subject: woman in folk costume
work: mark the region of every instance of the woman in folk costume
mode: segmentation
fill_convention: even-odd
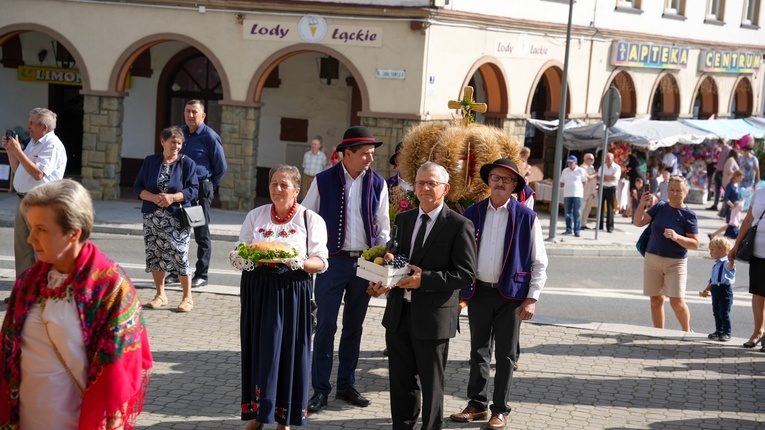
[[[13,288],[2,328],[0,372],[0,428],[19,429],[132,429],[144,402],[152,359],[137,292],[124,271],[87,240],[93,227],[94,212],[90,195],[79,183],[67,179],[40,185],[29,192],[20,205],[30,227],[29,243],[33,245],[39,260],[20,276]]]

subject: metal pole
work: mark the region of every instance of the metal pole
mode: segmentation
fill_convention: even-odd
[[[552,199],[550,207],[550,227],[548,241],[557,242],[556,235],[556,228],[559,209],[560,178],[563,147],[563,133],[566,114],[567,94],[567,84],[572,21],[572,13],[574,0],[569,0],[569,9],[564,62],[564,67],[562,77],[561,94],[559,112],[559,117],[553,169]]]
[[[607,124],[604,124],[605,129],[604,136],[604,142],[602,150],[601,159],[601,164],[599,178],[598,206],[595,229],[595,240],[597,240],[602,218],[603,202],[603,193],[604,189],[603,184],[605,169],[606,155],[608,151],[608,140],[609,128]]]

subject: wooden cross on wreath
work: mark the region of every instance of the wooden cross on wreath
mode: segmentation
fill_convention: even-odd
[[[448,101],[448,109],[460,109],[462,116],[462,124],[465,126],[475,121],[474,116],[472,112],[478,112],[485,113],[487,110],[487,104],[483,103],[476,103],[473,97],[474,89],[470,86],[466,86],[463,91],[463,97],[461,101]]]

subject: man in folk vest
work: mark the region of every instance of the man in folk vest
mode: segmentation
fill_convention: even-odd
[[[467,391],[469,403],[462,412],[451,415],[452,420],[462,422],[486,419],[491,414],[486,429],[501,429],[506,426],[507,414],[512,410],[508,403],[521,321],[531,319],[535,311],[535,305],[546,280],[547,255],[544,247],[541,227],[535,213],[510,195],[522,191],[526,184],[515,163],[507,159],[498,159],[493,163],[482,166],[480,170],[481,177],[491,190],[490,197],[469,207],[464,215],[474,223],[478,253],[477,276],[474,284],[461,290],[463,298],[469,300],[467,304],[471,338],[470,373]],[[495,352],[496,370],[490,408],[488,391],[492,348]]]
[[[326,222],[328,230],[329,267],[326,272],[317,276],[314,293],[317,305],[317,326],[314,341],[312,368],[312,382],[314,393],[308,403],[308,410],[315,413],[327,405],[327,400],[332,388],[330,376],[332,370],[334,338],[340,305],[344,303],[343,324],[338,353],[338,370],[336,390],[336,397],[357,406],[366,407],[370,402],[355,389],[355,372],[358,362],[363,325],[370,297],[365,291],[369,282],[356,276],[357,260],[363,251],[376,245],[385,245],[389,238],[390,226],[388,206],[388,191],[385,179],[371,169],[375,150],[381,144],[365,126],[353,126],[346,131],[337,151],[343,154],[342,162],[317,174],[301,205],[318,212]]]

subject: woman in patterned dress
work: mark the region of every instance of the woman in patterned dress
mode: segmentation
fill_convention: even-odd
[[[183,292],[182,300],[176,309],[179,313],[192,311],[193,305],[191,290],[191,270],[188,258],[188,253],[190,238],[190,229],[181,227],[179,219],[181,206],[189,206],[191,201],[197,197],[199,185],[196,173],[196,165],[192,159],[179,154],[184,138],[180,127],[170,127],[163,130],[160,135],[163,152],[146,157],[134,183],[134,191],[143,202],[142,208],[146,258],[146,273],[151,272],[157,292],[155,298],[144,306],[148,308],[157,308],[169,304],[165,291],[165,272],[178,273]]]
[[[242,227],[239,240],[246,243],[276,241],[288,244],[298,251],[298,257],[275,264],[259,264],[243,272],[241,282],[242,402],[242,420],[248,421],[245,428],[249,430],[261,430],[266,423],[278,423],[278,429],[289,429],[290,425],[305,425],[307,412],[311,335],[312,274],[324,272],[328,268],[327,231],[325,222],[318,214],[298,205],[297,198],[300,188],[300,173],[295,166],[277,165],[269,172],[269,187],[272,204],[258,207],[248,214]]]
[[[137,293],[125,272],[88,240],[93,225],[94,213],[89,192],[77,182],[65,179],[42,184],[32,189],[21,202],[20,208],[30,227],[29,243],[34,247],[39,259],[31,268],[22,274],[13,287],[4,319],[0,341],[0,429],[132,429],[144,402],[152,359]]]

